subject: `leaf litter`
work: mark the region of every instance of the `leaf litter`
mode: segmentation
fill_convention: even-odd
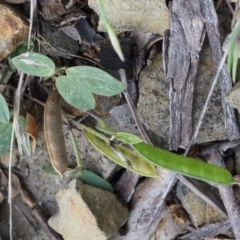
[[[125,227],[127,230],[121,239],[143,239],[150,234],[154,234],[155,239],[170,239],[165,236],[171,236],[167,232],[175,233],[174,237],[178,234],[183,234],[186,230],[187,223],[186,216],[183,215],[179,218],[174,217],[174,213],[179,209],[171,210],[171,206],[178,206],[172,204],[166,203],[165,200],[175,183],[176,179],[175,174],[167,172],[163,170],[159,170],[160,179],[146,179],[141,182],[140,183],[135,190],[136,185],[129,186],[134,193],[130,209],[130,215]],[[49,201],[53,203],[55,194],[59,188],[66,184],[65,180],[57,178],[46,177],[46,176],[39,178],[40,175],[35,173],[35,180],[32,175],[31,181],[36,181],[40,179],[42,182],[37,183],[32,183],[28,186],[35,185],[36,189],[31,189],[32,193],[37,197],[38,201],[43,202],[46,208],[47,215],[54,213],[56,209],[46,206],[46,203]],[[56,9],[61,9],[56,18],[56,14],[51,14],[51,7],[52,1],[48,4],[49,9],[40,2],[44,10],[43,13],[46,19],[50,20],[54,26],[59,25],[59,21],[62,22],[61,26],[67,26],[71,25],[75,26],[76,22],[80,18],[85,16],[83,13],[78,11],[78,17],[74,19],[71,15],[79,4],[78,1],[74,2],[72,6],[67,8],[59,3]],[[36,135],[37,129],[37,122],[28,123],[28,120],[26,126],[31,129],[26,131],[33,139],[34,145],[36,145],[36,153],[32,156],[30,158],[36,166],[32,164],[28,163],[31,167],[30,168],[34,176],[34,171],[40,171],[40,166],[48,163],[44,160],[41,164],[37,158],[41,155],[42,148],[45,147],[43,143],[38,142]],[[86,42],[81,45],[80,52],[83,55],[88,52],[92,48],[98,48],[105,42],[98,39],[90,47]],[[117,139],[126,143],[131,143],[128,141],[133,141],[130,135],[128,136],[119,134],[115,136]],[[179,225],[186,225],[180,230],[173,230],[175,222]],[[145,61],[145,64],[141,64],[139,68],[140,70],[147,62],[146,56],[143,58],[139,58],[138,62]],[[127,124],[130,129],[136,129],[134,121]],[[137,38],[137,42],[141,42],[141,38],[146,39],[146,35],[140,35]],[[36,91],[30,90],[30,95],[35,95],[35,97],[40,98],[41,94],[36,96]],[[5,129],[9,129],[5,125],[3,133],[5,141],[10,139],[4,133]],[[47,77],[53,73],[53,70],[45,70],[45,71]],[[86,60],[81,59],[80,65],[90,64]],[[147,37],[147,40],[143,40],[143,46],[148,43],[152,39]],[[84,27],[81,27],[78,31],[80,35],[84,33]],[[43,190],[47,191],[49,195],[45,200]],[[76,59],[72,59],[69,64],[76,65]],[[102,88],[103,92],[107,88],[101,86],[94,92],[98,93],[98,90]],[[3,144],[5,151],[9,149],[9,144]],[[123,178],[129,172],[131,165],[130,163],[129,169],[121,176]],[[65,17],[66,15],[70,16],[71,22],[67,21]],[[128,132],[125,123],[122,123],[125,132]],[[23,179],[24,183],[29,184],[30,179]],[[40,91],[44,91],[48,86],[46,83],[44,87]],[[57,146],[58,144],[59,139],[53,140],[49,141],[54,141]],[[18,236],[27,236],[20,231]],[[54,59],[57,61],[64,62],[64,59]],[[20,159],[20,164],[27,160],[25,159]],[[164,217],[159,215],[165,211],[166,213]],[[98,59],[99,55],[95,54],[94,59]],[[75,164],[77,163],[71,160],[69,164]],[[120,64],[117,68],[117,71],[122,68]],[[57,119],[62,122],[60,114]],[[118,148],[125,148],[122,146],[116,146],[116,150]],[[85,7],[85,4],[81,2],[81,7]],[[17,190],[21,189],[21,185],[18,185]],[[114,125],[113,128],[116,129],[120,127]],[[13,184],[15,181],[15,175],[13,175]],[[5,117],[3,121],[5,121],[10,117]],[[169,219],[171,219],[172,223],[167,223]],[[123,99],[119,104],[125,103]],[[60,130],[59,124],[55,125]],[[105,70],[110,72],[113,70],[109,69]],[[129,36],[127,35],[122,34],[126,38]],[[116,180],[112,180],[112,183],[116,182]],[[4,186],[3,181],[1,181],[2,186]],[[142,217],[144,221],[139,221]],[[145,187],[140,188],[141,184]],[[90,116],[95,116],[90,113],[89,113]],[[48,141],[47,144],[53,144]],[[60,170],[62,175],[64,171]],[[134,77],[138,77],[137,73]],[[64,87],[68,87],[67,83]],[[115,121],[119,121],[118,117]],[[69,157],[65,157],[66,161]],[[38,189],[42,190],[38,193]],[[29,61],[24,63],[29,64]],[[30,209],[34,206],[30,204],[31,205]],[[33,125],[35,127],[28,127]],[[84,158],[89,156],[87,154]],[[150,184],[152,180],[153,185]],[[41,130],[37,133],[40,134]],[[56,19],[58,22],[56,25]],[[95,35],[95,32],[91,33]],[[127,163],[121,163],[125,165]],[[161,209],[165,209],[162,212]],[[144,218],[150,216],[146,219]],[[66,137],[67,133],[65,133]],[[170,226],[168,230],[168,226]]]

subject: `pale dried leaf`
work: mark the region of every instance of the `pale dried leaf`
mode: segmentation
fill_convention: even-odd
[[[186,217],[186,215],[181,208],[181,206],[177,204],[173,205],[172,205],[166,210],[165,211],[165,215],[164,217],[159,224],[155,235],[155,239],[158,240],[169,240],[173,239],[178,235],[183,233],[186,232],[186,227],[191,224],[190,223]]]
[[[162,169],[160,173],[161,179],[147,179],[140,183],[132,197],[131,212],[127,224],[128,233],[121,239],[128,240],[134,240],[143,239],[147,236],[151,235],[155,230],[160,221],[163,217],[160,212],[165,208],[165,198],[175,182],[173,179],[175,174],[169,172]]]

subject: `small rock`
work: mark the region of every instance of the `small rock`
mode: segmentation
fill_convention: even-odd
[[[168,142],[169,132],[169,123],[170,119],[169,112],[169,95],[170,79],[166,79],[163,69],[162,55],[158,55],[153,64],[143,69],[140,75],[139,86],[139,90],[138,113],[144,123],[150,129],[161,137],[166,144]],[[227,139],[225,129],[220,88],[218,84],[215,89],[210,102],[196,141],[196,143],[201,143],[225,139]],[[193,123],[195,127],[201,112],[208,93],[209,88],[215,75],[215,69],[213,65],[211,51],[209,47],[203,47],[200,57],[198,72],[195,82],[193,105]]]
[[[169,12],[165,2],[167,1],[163,0],[147,1],[143,0],[133,1],[124,0],[120,1],[116,0],[102,0],[105,11],[108,19],[110,23],[114,29],[117,33],[128,31],[138,30],[144,32],[149,32],[163,34],[165,30],[169,28]],[[99,31],[107,32],[105,24],[101,16],[98,3],[98,0],[89,0],[88,5],[100,16],[100,20],[98,26]]]
[[[225,101],[229,103],[230,105],[238,110],[239,113],[240,111],[240,82],[237,82],[233,88],[229,91],[225,97]]]
[[[107,239],[115,233],[125,222],[128,216],[128,209],[119,202],[114,194],[104,190],[73,180],[69,184],[67,188],[61,190],[57,193],[56,198],[60,210],[53,216],[49,219],[48,223],[52,228],[63,236],[65,240],[81,239],[88,240],[103,240]]]
[[[182,203],[183,208],[187,211],[190,216],[195,226],[198,227],[208,224],[220,222],[224,220],[226,220],[224,216],[216,211],[213,207],[208,204],[197,195],[194,193],[182,183],[178,181],[177,188],[177,197],[179,198]],[[217,194],[215,190],[214,192],[214,189],[209,190],[213,193]],[[209,189],[209,185],[205,185],[207,186],[205,187]]]
[[[5,57],[13,51],[27,39],[28,33],[28,28],[26,20],[25,20],[19,12],[9,5],[4,3],[0,2],[0,8],[1,12],[0,17],[0,30],[1,28],[0,35],[0,60],[4,59]]]
[[[79,49],[79,43],[68,36],[60,30],[54,27],[48,22],[44,20],[40,20],[41,26],[41,35],[43,38],[41,43],[43,48],[42,49],[44,54],[52,56],[59,56],[65,58],[71,58],[73,57],[67,54],[71,54],[76,55]]]

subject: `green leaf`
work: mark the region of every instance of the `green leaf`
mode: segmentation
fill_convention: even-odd
[[[8,123],[10,118],[10,116],[8,106],[6,101],[2,94],[0,94],[0,121],[3,123]]]
[[[42,166],[42,171],[47,174],[53,176],[59,176],[59,173],[56,171],[55,170],[52,166]],[[76,174],[76,170],[71,168],[67,168],[65,172],[64,171],[64,175],[73,176]]]
[[[109,37],[112,45],[115,51],[121,60],[124,61],[124,58],[119,41],[116,35],[114,30],[108,20],[104,9],[103,4],[101,0],[98,0],[98,3],[102,18],[106,26]]]
[[[110,135],[115,135],[116,133],[117,132],[113,129],[108,127],[106,123],[102,120],[101,119],[97,119],[97,124],[96,128],[97,130]]]
[[[140,175],[150,177],[159,177],[159,176],[156,169],[154,165],[146,161],[143,157],[136,153],[122,146],[116,146],[116,148],[115,149],[107,144],[106,141],[105,141],[92,133],[84,129],[85,135],[91,144],[98,150],[103,154],[116,163],[123,167],[128,168],[129,166],[129,170]]]
[[[240,49],[240,44],[238,41],[237,43],[236,41],[234,50],[233,55],[232,70],[232,75],[233,81],[235,84],[236,79],[237,67],[239,55]]]
[[[77,179],[82,181],[87,184],[91,185],[95,187],[101,188],[110,192],[113,192],[113,189],[110,183],[105,180],[96,174],[92,172],[87,170],[83,170],[81,173],[77,173],[76,177]]]
[[[59,176],[59,175],[54,169],[52,166],[42,166],[42,171],[47,174],[50,175],[55,176]]]
[[[124,90],[126,86],[122,83],[113,77],[109,74],[102,70],[94,67],[84,66],[78,66],[76,67],[68,68],[66,71],[68,77],[75,81],[79,84],[79,88],[84,88],[84,89],[96,94],[106,96],[112,96],[120,93]],[[72,90],[72,88],[69,84],[69,88],[71,88]]]
[[[17,47],[15,51],[14,51],[10,54],[8,55],[8,59],[11,66],[15,71],[16,69],[12,63],[12,59],[15,57],[19,56],[19,55],[27,52],[28,48],[28,41],[27,39],[24,43]],[[30,50],[32,51],[34,47],[34,43],[31,39],[30,46],[31,49]]]
[[[67,76],[62,76],[56,79],[56,86],[59,92],[66,102],[73,106],[82,110],[89,110],[95,108],[95,100],[91,93],[95,93],[99,95],[108,96],[112,96],[120,93],[124,90],[126,86],[122,83],[107,73],[97,68],[85,66],[76,66],[78,67],[73,67],[66,70]]]
[[[95,101],[90,91],[82,87],[81,83],[78,82],[66,76],[62,76],[58,78],[57,77],[56,84],[57,90],[64,99],[67,102],[71,105],[84,111],[92,109],[95,107]]]
[[[239,50],[235,51],[236,44],[240,45],[238,44],[240,43],[236,43],[236,40],[240,32],[240,25],[238,22],[238,25],[233,32],[230,39],[228,55],[228,70],[231,74],[232,72],[233,79],[235,82],[234,78],[235,78],[237,63],[236,56],[236,51],[239,55]],[[237,56],[238,59],[238,55]]]
[[[48,78],[49,77],[53,76],[55,73],[55,65],[53,61],[49,58],[41,54],[33,52],[29,52],[20,55],[12,59],[12,62],[15,67],[19,70],[27,74],[35,76],[44,77]]]
[[[0,122],[0,155],[4,154],[6,152],[10,149],[11,140],[12,132],[12,127],[13,127],[12,123],[4,123]]]
[[[130,144],[134,144],[139,143],[144,141],[139,137],[133,134],[125,132],[117,132],[115,136],[117,140]]]

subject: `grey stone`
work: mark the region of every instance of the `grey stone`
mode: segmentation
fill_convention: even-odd
[[[41,39],[42,50],[43,54],[53,56],[58,56],[66,58],[71,58],[73,57],[67,54],[71,54],[76,55],[79,49],[79,43],[68,36],[60,30],[58,30],[52,26],[51,25],[50,23],[44,20],[40,20],[41,26],[41,35],[44,39]]]
[[[217,212],[213,207],[208,204],[197,195],[194,193],[182,183],[178,181],[177,188],[177,196],[180,200],[184,209],[186,210],[191,217],[192,220],[195,226],[198,227],[208,224],[220,222],[227,219],[223,216],[223,215]],[[215,189],[211,189],[210,191],[216,193]],[[209,185],[206,185],[206,189],[209,189]]]
[[[28,29],[27,22],[22,15],[22,14],[9,5],[4,3],[0,2],[0,7],[1,11],[0,18],[0,59],[1,60],[6,57],[6,56],[12,52],[27,39],[28,33]]]
[[[170,102],[169,97],[169,83],[170,79],[167,79],[164,74],[163,67],[162,56],[159,54],[154,61],[153,64],[143,69],[140,75],[139,86],[139,99],[137,111],[144,124],[163,139],[163,142],[167,143],[169,135],[169,123],[170,119],[169,114],[169,106]],[[217,140],[228,139],[225,130],[220,87],[218,84],[214,91],[199,133],[195,143],[203,143]],[[215,74],[215,69],[212,60],[210,48],[205,46],[201,52],[197,77],[195,83],[193,106],[193,123],[195,127],[199,117]]]
[[[56,196],[59,207],[59,211],[47,221],[51,227],[63,236],[65,240],[81,239],[90,240],[94,239],[99,240],[105,240],[114,234],[125,222],[128,216],[128,210],[123,204],[119,202],[116,196],[112,193],[80,182],[81,181],[72,180],[66,188],[59,191]]]
[[[165,30],[169,28],[169,12],[165,2],[165,0],[147,1],[143,0],[133,1],[124,0],[120,1],[116,0],[102,0],[105,11],[108,19],[113,28],[118,33],[126,31],[138,30],[143,32],[147,32],[163,34]],[[100,16],[100,20],[98,26],[99,31],[107,32],[105,24],[100,14],[98,0],[89,0],[88,5]]]

